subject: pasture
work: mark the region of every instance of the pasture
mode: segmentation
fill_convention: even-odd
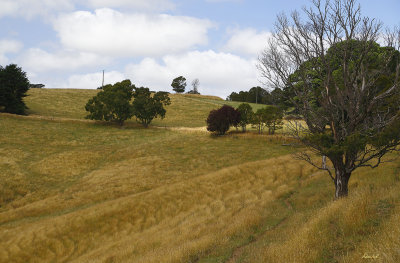
[[[0,115],[0,256],[0,262],[277,262],[369,262],[364,256],[378,256],[376,262],[396,262],[400,260],[400,227],[398,223],[400,212],[400,161],[396,159],[376,169],[360,169],[351,177],[349,198],[333,202],[333,185],[328,175],[294,158],[292,154],[304,148],[282,146],[288,139],[280,135],[272,136],[234,133],[221,137],[214,137],[198,127],[202,127],[209,111],[226,102],[218,98],[201,96],[173,95],[165,120],[155,120],[153,128],[145,129],[131,121],[122,129],[115,126],[83,119],[85,102],[97,91],[65,90],[44,90],[31,90],[26,100],[32,116]]]
[[[28,113],[31,115],[43,116],[51,118],[78,119],[83,119],[87,114],[84,107],[88,100],[97,94],[98,90],[82,90],[60,89],[30,89],[25,100],[29,108]],[[226,104],[236,107],[241,103],[235,102],[225,101],[218,97],[212,96],[206,96],[190,94],[171,94],[171,105],[167,106],[167,114],[165,119],[153,119],[152,126],[171,127],[198,127],[205,126],[208,113],[212,110],[220,107]],[[262,107],[264,105],[251,103],[254,110]],[[127,121],[128,125],[136,122],[134,119]]]

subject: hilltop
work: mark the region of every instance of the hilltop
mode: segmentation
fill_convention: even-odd
[[[168,107],[165,120],[155,120],[151,128],[145,129],[130,120],[123,130],[115,126],[84,119],[84,106],[88,99],[96,94],[97,90],[61,90],[31,89],[26,100],[31,115],[27,117],[0,113],[0,181],[0,262],[360,262],[372,260],[364,257],[377,257],[376,262],[400,262],[400,228],[398,224],[400,217],[400,161],[396,159],[375,169],[362,168],[356,171],[350,182],[350,197],[337,201],[333,201],[333,186],[327,174],[293,158],[292,154],[305,148],[281,146],[288,139],[281,135],[274,136],[234,133],[221,137],[214,137],[195,127],[203,127],[209,111],[229,102],[216,97],[196,95],[171,95],[172,104]],[[393,153],[391,159],[399,157]]]

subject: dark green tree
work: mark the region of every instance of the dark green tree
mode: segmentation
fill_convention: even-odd
[[[283,109],[286,108],[284,91],[279,88],[276,88],[270,92],[270,103],[267,104],[272,105],[278,106]]]
[[[134,100],[132,104],[133,115],[135,116],[137,121],[147,128],[153,119],[159,117],[164,118],[166,113],[165,105],[170,105],[170,99],[167,92],[159,92],[152,94],[148,88],[140,87],[135,89],[133,93]]]
[[[30,84],[29,86],[30,90],[32,88],[36,88],[41,89],[39,88],[43,88],[46,86],[43,84]]]
[[[243,103],[238,106],[237,110],[240,114],[240,120],[239,124],[242,128],[242,132],[246,132],[246,126],[252,122],[254,115],[254,113],[252,107],[247,103]]]
[[[239,124],[240,120],[240,114],[237,110],[230,106],[226,105],[225,105],[220,108],[216,110],[212,110],[209,114],[209,115],[206,121],[207,123],[207,129],[208,131],[217,133],[219,135],[223,135],[229,130],[230,126],[235,126],[235,127]]]
[[[267,106],[264,111],[265,117],[265,119],[264,119],[266,127],[268,127],[268,132],[270,135],[275,134],[275,131],[283,128],[283,120],[282,122],[283,116],[283,110],[280,108],[276,106]]]
[[[387,47],[381,47],[375,42],[381,34],[382,25],[376,20],[361,16],[360,7],[356,0],[337,0],[331,1],[313,0],[314,7],[305,8],[305,21],[297,12],[293,12],[290,19],[284,15],[279,16],[276,25],[276,31],[271,39],[268,47],[260,57],[260,68],[262,74],[272,86],[287,89],[291,95],[291,101],[306,122],[307,127],[295,126],[292,133],[310,149],[312,153],[323,156],[322,163],[316,161],[309,152],[304,151],[297,156],[318,168],[327,171],[335,186],[335,199],[348,195],[348,183],[353,171],[360,167],[378,167],[386,154],[396,150],[400,142],[400,107],[399,103],[400,85],[400,30],[385,32]],[[324,161],[330,159],[330,164]]]
[[[246,102],[261,104],[264,104],[269,103],[269,95],[268,91],[264,89],[259,86],[255,86],[257,87],[253,87],[248,91],[247,95]]]
[[[185,92],[186,84],[186,78],[182,77],[184,76],[180,76],[172,80],[171,86],[176,93],[181,93]]]
[[[26,93],[29,89],[30,84],[25,72],[21,68],[14,64],[10,64],[4,68],[0,66],[0,111],[17,114],[25,114],[27,107],[22,99],[27,96]]]
[[[129,119],[133,116],[133,112],[132,105],[130,104],[133,94],[133,90],[135,87],[130,80],[125,80],[112,85],[108,85],[104,86],[102,90],[95,96],[89,100],[85,107],[85,108],[90,114],[85,118],[95,120],[100,120],[116,122],[121,126],[122,126],[125,120]]]
[[[269,114],[267,108],[268,107],[266,107],[258,109],[255,113],[254,113],[252,121],[252,124],[257,127],[258,133],[261,134],[263,133],[263,130],[269,118]]]

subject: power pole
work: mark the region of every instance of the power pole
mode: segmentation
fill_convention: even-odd
[[[256,104],[258,104],[258,89],[256,86]]]

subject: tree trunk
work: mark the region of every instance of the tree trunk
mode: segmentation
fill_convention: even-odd
[[[335,179],[335,199],[339,199],[347,196],[348,194],[348,183],[351,173],[347,173],[343,170],[345,169],[336,168],[335,171],[336,176]]]

